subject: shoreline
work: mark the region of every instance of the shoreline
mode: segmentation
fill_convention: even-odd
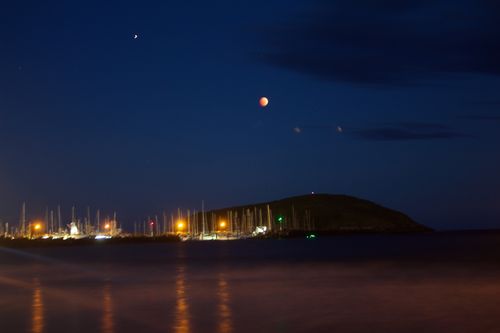
[[[231,238],[221,235],[219,239],[202,240],[194,239],[183,239],[178,235],[152,236],[154,237],[144,236],[131,236],[117,237],[106,239],[97,239],[88,237],[82,238],[55,239],[47,238],[49,239],[38,238],[34,239],[20,238],[10,238],[0,237],[0,247],[13,248],[63,247],[74,246],[107,246],[125,244],[153,244],[166,243],[189,242],[205,242],[228,241],[268,240],[305,239],[313,240],[319,238],[332,238],[340,236],[373,235],[404,235],[431,234],[436,231],[431,230],[425,231],[329,231],[298,231],[250,237]]]

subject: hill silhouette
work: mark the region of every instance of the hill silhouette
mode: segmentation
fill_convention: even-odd
[[[411,232],[430,231],[431,229],[417,223],[408,216],[402,213],[379,205],[369,201],[345,195],[317,194],[311,194],[286,198],[280,200],[213,210],[208,212],[209,221],[212,225],[222,220],[238,225],[247,230],[257,225],[271,226],[272,231],[292,232],[311,231],[330,233],[341,232]]]

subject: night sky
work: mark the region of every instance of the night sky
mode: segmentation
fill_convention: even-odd
[[[440,229],[500,227],[500,3],[495,0],[354,0],[322,1],[303,0],[209,1],[14,1],[0,3],[0,219],[17,224],[21,203],[26,200],[30,217],[43,216],[46,205],[53,209],[60,203],[67,218],[74,203],[83,216],[88,205],[110,215],[115,209],[122,223],[129,226],[145,217],[182,208],[200,209],[202,199],[208,209],[270,200],[313,192],[355,195],[407,213],[419,222]],[[270,103],[265,109],[258,106],[259,97],[268,96]]]

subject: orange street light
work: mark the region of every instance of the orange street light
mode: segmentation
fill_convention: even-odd
[[[105,224],[104,228],[107,230],[110,229],[110,224]]]
[[[40,223],[38,223],[34,225],[34,230],[41,230],[42,227]]]
[[[221,229],[225,229],[227,224],[226,223],[225,221],[220,221],[219,224],[219,228]]]
[[[185,227],[185,223],[182,221],[178,221],[176,227],[177,225],[177,229],[180,233],[181,232],[183,231]]]

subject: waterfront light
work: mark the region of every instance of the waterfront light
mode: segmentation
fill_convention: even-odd
[[[107,239],[111,239],[111,236],[107,235],[96,235],[95,238],[96,240]]]
[[[220,229],[225,229],[226,225],[226,222],[224,221],[220,221],[219,225]]]
[[[177,225],[177,230],[180,232],[184,230],[185,226],[185,223],[182,221],[178,221],[176,227]]]
[[[29,226],[30,230],[30,238],[37,237],[41,235],[42,233],[42,228],[43,226],[41,222],[37,221],[35,221]]]
[[[106,229],[110,229],[110,224],[105,224],[104,228]]]

